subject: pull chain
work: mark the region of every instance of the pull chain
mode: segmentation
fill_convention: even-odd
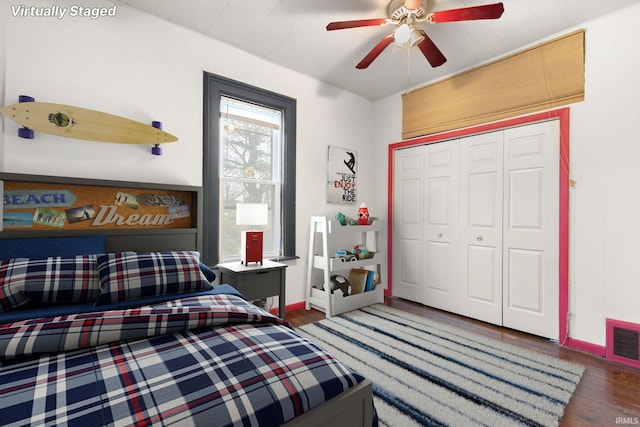
[[[407,47],[406,49],[407,53],[407,80],[406,87],[407,91],[410,87],[411,79],[411,57],[410,52],[411,54],[411,47]]]

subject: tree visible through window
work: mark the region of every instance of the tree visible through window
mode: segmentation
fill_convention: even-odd
[[[279,252],[278,244],[279,226],[280,211],[279,200],[282,163],[281,137],[282,121],[281,111],[255,105],[226,97],[221,97],[221,132],[220,143],[222,167],[220,179],[222,200],[220,216],[222,220],[221,235],[221,260],[235,258],[239,255],[240,233],[243,229],[264,230],[263,252],[266,257],[276,256]],[[236,225],[236,207],[238,203],[256,203],[268,205],[269,218],[267,226],[245,225]]]
[[[210,266],[239,257],[240,238],[241,230],[264,230],[264,257],[295,258],[295,212],[296,100],[284,96],[209,73],[204,73],[204,136],[202,230],[202,260]],[[267,203],[269,216],[268,225],[251,227],[235,225],[237,203]]]

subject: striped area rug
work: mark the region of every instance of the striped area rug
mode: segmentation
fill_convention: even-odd
[[[377,304],[297,328],[299,332],[327,350],[352,369],[374,382],[374,402],[382,426],[400,427],[425,425],[430,426],[556,426],[585,368],[558,359],[526,350],[442,324],[381,304]]]

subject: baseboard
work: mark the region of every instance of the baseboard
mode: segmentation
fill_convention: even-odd
[[[565,346],[570,348],[589,353],[599,356],[611,361],[628,365],[636,368],[640,367],[640,365],[636,362],[631,362],[622,358],[618,358],[614,357],[610,354],[607,354],[607,348],[609,348],[609,353],[611,353],[611,349],[612,343],[608,343],[608,346],[602,346],[579,340],[570,338],[566,341]]]
[[[606,347],[597,345],[583,341],[574,339],[569,337],[565,344],[567,347],[582,351],[603,357],[607,356],[606,355]]]
[[[293,311],[303,309],[305,308],[305,302],[303,301],[304,302],[299,302],[292,304],[286,305],[285,308],[285,313],[289,311]],[[279,309],[277,308],[270,308],[270,313],[278,315]]]

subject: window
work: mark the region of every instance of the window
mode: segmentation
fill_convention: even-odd
[[[280,213],[280,191],[282,164],[281,148],[282,142],[282,111],[264,107],[222,96],[220,102],[221,109],[219,148],[220,173],[219,238],[219,247],[220,261],[237,258],[240,251],[239,235],[243,227],[252,230],[259,230],[264,227],[263,253],[265,257],[279,256],[279,239],[274,238],[279,235],[279,223]],[[236,207],[238,203],[266,204],[268,211],[268,223],[266,227],[253,224],[236,226]]]
[[[240,232],[244,229],[264,230],[264,257],[295,258],[295,131],[296,103],[293,99],[211,74],[205,73],[204,109],[203,214],[202,228],[203,232],[202,260],[210,265],[239,258]],[[269,220],[267,226],[236,226],[236,203],[259,203],[268,205]]]

